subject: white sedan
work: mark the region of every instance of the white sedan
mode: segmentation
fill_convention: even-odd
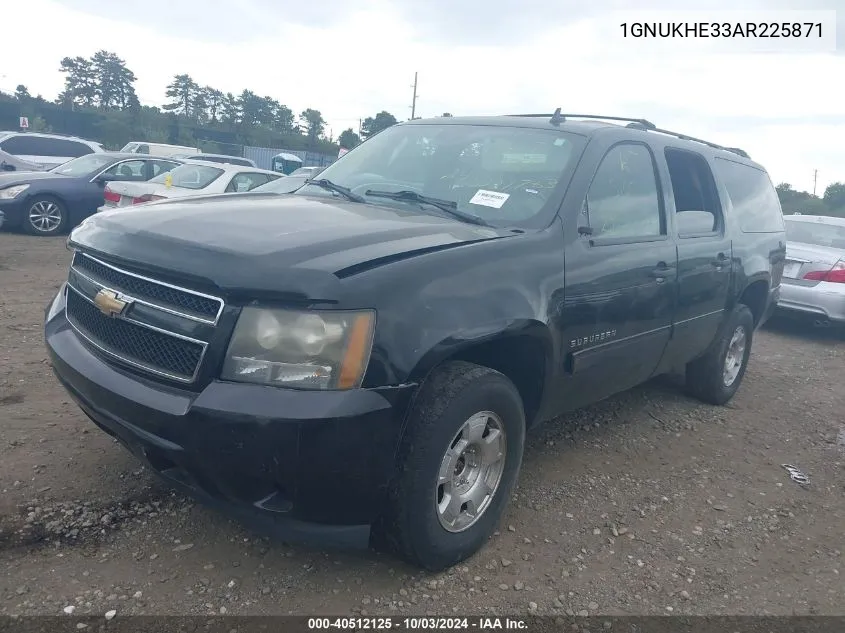
[[[104,205],[98,211],[130,206],[163,199],[201,195],[246,192],[280,178],[281,174],[276,172],[238,165],[195,161],[190,161],[166,173],[161,174],[145,182],[111,182],[104,189]]]

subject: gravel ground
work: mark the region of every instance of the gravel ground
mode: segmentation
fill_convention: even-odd
[[[709,407],[684,397],[669,378],[657,381],[541,427],[530,436],[520,482],[500,530],[481,553],[445,574],[424,574],[382,554],[314,551],[265,540],[226,518],[172,493],[81,414],[52,376],[43,346],[41,324],[44,306],[66,274],[69,257],[63,240],[0,233],[0,514],[0,614],[199,614],[432,614],[469,613],[606,614],[844,614],[843,551],[845,547],[845,424],[840,380],[845,374],[845,338],[835,333],[777,324],[758,333],[745,383],[729,407]],[[793,482],[781,464],[794,464],[810,477],[808,486]]]

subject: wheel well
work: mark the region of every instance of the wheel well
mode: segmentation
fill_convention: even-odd
[[[739,302],[747,306],[751,311],[754,318],[755,326],[759,324],[763,316],[768,298],[768,283],[762,281],[756,281],[749,285],[743,292],[739,300]]]
[[[459,352],[447,360],[462,360],[491,368],[505,375],[514,383],[522,398],[526,422],[529,427],[535,420],[541,405],[546,375],[546,354],[542,344],[538,339],[528,336],[514,336],[481,343]]]

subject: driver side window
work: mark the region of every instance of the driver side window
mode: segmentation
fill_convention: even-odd
[[[593,238],[625,239],[658,237],[665,234],[665,223],[661,207],[654,160],[648,147],[642,144],[624,143],[612,147],[604,157],[594,177],[588,192],[585,207]]]
[[[115,177],[125,181],[142,181],[146,180],[145,171],[145,165],[143,160],[131,160],[118,163],[104,172],[104,175]]]

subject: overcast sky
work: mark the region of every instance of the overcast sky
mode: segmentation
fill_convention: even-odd
[[[419,71],[418,116],[531,112],[569,111],[644,117],[663,127],[744,149],[769,169],[775,182],[786,181],[801,189],[812,190],[814,169],[818,169],[818,194],[830,181],[845,181],[845,0],[775,1],[714,0],[696,3],[696,15],[673,8],[671,0],[653,0],[647,4],[665,20],[681,21],[693,17],[722,22],[732,18],[727,9],[744,9],[741,18],[767,21],[793,18],[771,12],[778,9],[831,10],[839,6],[837,42],[832,31],[834,17],[825,22],[822,36],[795,41],[685,40],[645,41],[622,37],[620,21],[655,17],[621,0],[375,0],[147,0],[138,3],[109,0],[31,0],[3,3],[3,54],[0,60],[0,90],[11,91],[19,83],[51,100],[62,89],[63,79],[57,69],[62,56],[89,56],[101,48],[117,53],[137,75],[136,89],[142,104],[162,105],[165,88],[175,73],[189,73],[198,83],[237,93],[246,88],[277,99],[298,113],[309,106],[321,110],[335,137],[348,126],[357,129],[359,119],[386,109],[402,121],[409,117],[414,71]]]

